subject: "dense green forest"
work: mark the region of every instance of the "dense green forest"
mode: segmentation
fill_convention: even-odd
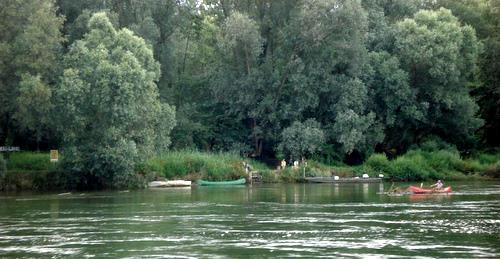
[[[500,1],[494,0],[192,0],[3,0],[0,6],[0,146],[20,146],[22,150],[61,149],[66,168],[102,182],[130,182],[140,162],[169,150],[227,151],[258,159],[300,159],[304,157],[331,164],[333,160],[357,165],[376,153],[384,153],[392,159],[428,141],[454,146],[465,156],[480,150],[494,150],[500,146]]]

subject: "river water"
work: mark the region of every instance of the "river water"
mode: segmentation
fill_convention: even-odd
[[[120,192],[107,192],[56,194],[0,194],[0,257],[102,258],[165,257],[189,258],[280,257],[321,257],[424,258],[447,257],[457,258],[500,257],[500,182],[452,183],[454,193],[450,195],[432,195],[390,196],[379,194],[384,188],[388,189],[391,184],[297,184],[261,185],[230,187],[200,187]]]

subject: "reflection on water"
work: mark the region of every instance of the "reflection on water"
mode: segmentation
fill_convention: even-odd
[[[456,192],[451,195],[418,195],[392,196],[380,195],[384,188],[384,184],[312,184],[262,185],[231,187],[203,187],[160,189],[132,192],[73,193],[69,195],[0,195],[0,257],[128,257],[297,257],[416,257],[424,258],[447,257],[499,257],[500,216],[500,184],[491,183],[452,183]]]

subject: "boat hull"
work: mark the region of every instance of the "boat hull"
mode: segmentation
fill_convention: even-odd
[[[230,181],[210,181],[198,180],[197,183],[198,185],[207,186],[212,186],[231,185],[242,185],[246,183],[246,179],[245,178],[241,178],[241,179]]]
[[[428,189],[420,188],[415,186],[411,186],[408,188],[411,193],[416,194],[425,194],[444,193],[450,193],[452,192],[452,188],[450,186],[442,189]]]
[[[155,188],[174,187],[187,187],[192,185],[191,181],[179,180],[170,180],[168,181],[154,181],[149,183],[148,186],[151,188]]]

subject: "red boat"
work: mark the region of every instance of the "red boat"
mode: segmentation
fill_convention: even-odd
[[[423,194],[442,193],[451,193],[452,191],[452,190],[451,186],[441,189],[427,189],[421,188],[414,186],[410,186],[409,185],[408,190],[414,194]]]

